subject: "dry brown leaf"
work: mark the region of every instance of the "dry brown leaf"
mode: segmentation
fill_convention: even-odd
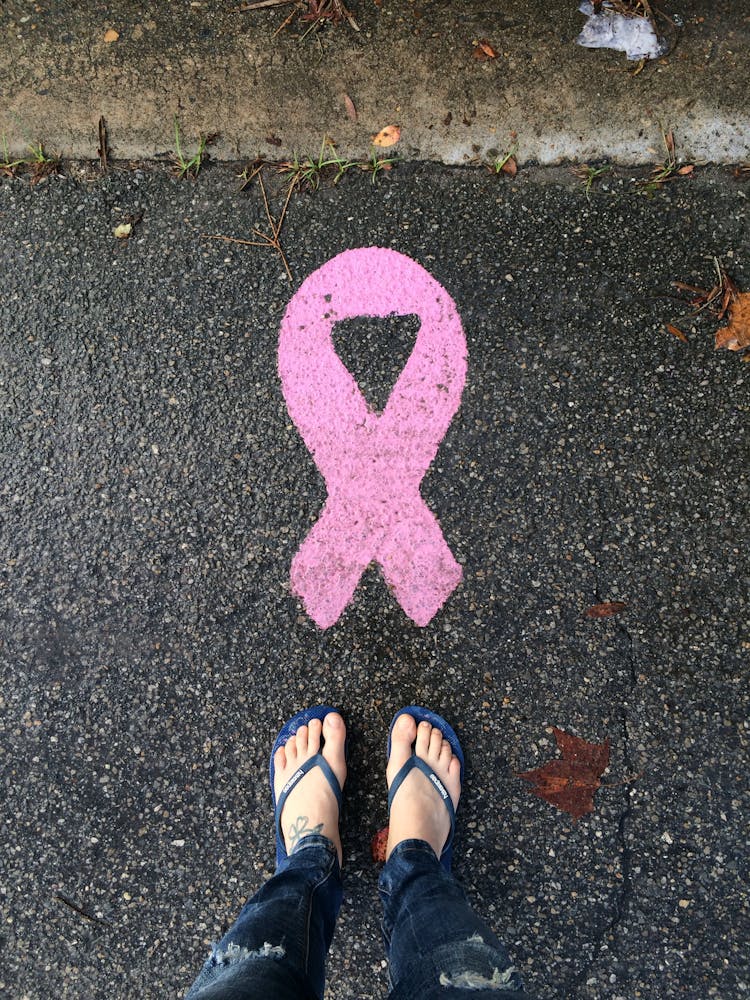
[[[400,140],[401,134],[401,130],[399,126],[395,125],[389,125],[380,130],[373,138],[372,142],[375,147],[386,148],[394,145]]]
[[[667,323],[666,326],[667,331],[677,338],[683,342],[687,343],[688,339],[686,335],[677,327],[670,323]]]
[[[114,236],[119,239],[127,239],[131,234],[133,227],[131,221],[117,225],[113,230]]]
[[[480,61],[485,61],[497,58],[498,53],[492,46],[486,38],[482,38],[475,42],[472,57]]]
[[[348,94],[344,93],[343,98],[344,103],[348,116],[353,122],[357,122],[358,116],[356,108],[353,101]]]
[[[595,793],[601,786],[601,776],[609,764],[610,742],[608,737],[603,744],[590,743],[555,727],[551,728],[563,758],[553,759],[537,769],[515,775],[533,783],[532,793],[559,809],[568,812],[575,821],[594,810],[593,798]]]
[[[694,172],[695,166],[692,164],[681,166],[677,171],[677,174],[683,176],[689,175]]]
[[[511,156],[506,161],[501,168],[502,172],[512,177],[516,176],[518,168],[515,158]]]
[[[623,611],[628,606],[623,602],[614,601],[616,602],[604,602],[591,606],[584,611],[584,616],[589,618],[598,619],[615,615]]]
[[[738,292],[729,305],[729,325],[718,329],[716,332],[715,349],[727,349],[731,351],[738,351],[750,347],[750,292]]]
[[[722,319],[736,299],[740,294],[739,286],[734,282],[722,267],[720,271],[721,281],[720,289],[722,296],[721,306],[719,312],[719,318]]]
[[[119,33],[114,29],[110,28],[105,31],[104,38],[104,42],[107,44],[111,44],[119,39]]]

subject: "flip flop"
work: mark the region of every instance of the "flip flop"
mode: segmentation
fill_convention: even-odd
[[[327,705],[318,705],[299,712],[285,723],[277,735],[271,754],[269,767],[271,791],[274,809],[276,844],[276,862],[277,866],[288,857],[281,828],[281,817],[284,805],[289,795],[303,777],[315,766],[321,769],[336,797],[340,816],[342,807],[342,791],[338,779],[325,758],[319,753],[303,763],[282,788],[277,802],[274,788],[275,770],[274,757],[277,750],[281,747],[303,726],[307,726],[312,719],[323,720],[327,714],[339,710]],[[345,758],[348,757],[348,735],[345,744]]]
[[[450,832],[439,859],[442,866],[449,873],[451,869],[452,849],[455,833],[455,811],[450,795],[441,780],[427,763],[413,753],[395,776],[389,789],[388,798],[388,809],[389,813],[395,795],[407,775],[416,767],[429,779],[441,796],[450,817]],[[439,715],[425,708],[417,706],[407,706],[396,713],[392,720],[389,732],[387,751],[389,758],[391,753],[391,735],[397,719],[402,715],[407,714],[413,717],[418,724],[424,720],[440,731],[444,739],[448,741],[454,754],[460,762],[460,780],[463,787],[464,775],[464,757],[458,737],[450,725]]]

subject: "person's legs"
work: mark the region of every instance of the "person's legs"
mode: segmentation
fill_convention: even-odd
[[[451,833],[451,818],[436,783],[414,767],[403,780],[391,804],[387,861],[380,878],[380,892],[384,907],[383,934],[388,958],[393,1000],[422,1000],[481,997],[527,998],[518,972],[512,965],[505,948],[488,926],[473,913],[459,884],[440,861]],[[389,787],[412,754],[424,760],[456,808],[460,793],[461,764],[439,729],[423,721],[418,728],[413,717],[407,714],[397,718],[393,726],[387,775]]]
[[[391,853],[380,878],[380,892],[384,907],[383,932],[389,963],[389,976],[393,987],[392,1000],[423,1000],[461,996],[471,1000],[477,996],[497,996],[500,990],[504,998],[527,998],[518,972],[512,964],[503,945],[492,931],[473,911],[456,879],[444,870],[430,845],[425,840],[409,839],[398,844]]]
[[[327,713],[322,721],[318,717],[294,728],[273,756],[274,801],[281,808],[279,828],[281,839],[277,872],[246,905],[224,938],[212,948],[212,952],[187,995],[185,1000],[319,1000],[323,997],[326,959],[342,897],[340,868],[341,848],[338,826],[338,799],[321,767],[329,766],[334,780],[342,787],[346,776],[344,722],[338,714]],[[326,764],[312,763],[320,753]]]
[[[233,926],[212,949],[211,953],[185,1000],[311,1000],[322,997],[325,977],[324,962],[331,942],[342,895],[340,870],[334,844],[318,834],[303,839],[274,875],[243,908]]]

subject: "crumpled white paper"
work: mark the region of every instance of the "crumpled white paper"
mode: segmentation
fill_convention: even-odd
[[[651,59],[656,58],[667,51],[667,44],[658,37],[648,19],[639,17],[626,17],[608,8],[605,1],[599,14],[595,14],[591,0],[583,0],[578,10],[589,17],[577,39],[579,45],[594,48],[608,48],[625,52],[629,60]]]

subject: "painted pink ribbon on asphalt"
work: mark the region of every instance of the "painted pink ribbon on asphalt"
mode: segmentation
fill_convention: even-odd
[[[420,496],[420,485],[460,403],[466,372],[466,341],[455,304],[446,291],[419,263],[391,249],[372,247],[344,251],[309,275],[289,303],[281,325],[278,360],[282,387],[288,410],[327,485],[328,498],[322,513],[291,562],[291,585],[312,618],[322,629],[334,625],[350,601],[364,570],[374,560],[406,614],[419,626],[427,625],[458,584],[463,572],[446,543],[437,520]],[[335,352],[331,335],[335,322],[359,316],[384,317],[395,314],[417,314],[421,321],[415,345],[380,415],[370,408],[357,383]]]

